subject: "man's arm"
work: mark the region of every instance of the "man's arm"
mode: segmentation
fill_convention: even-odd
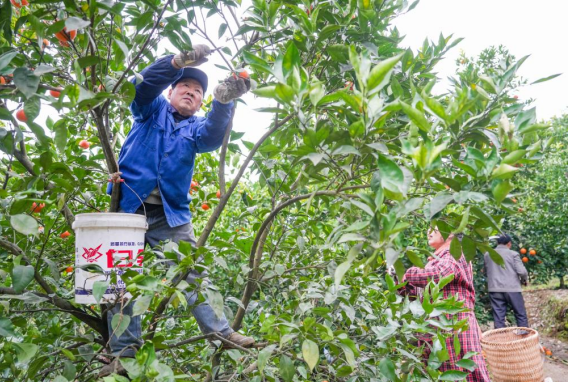
[[[183,67],[190,66],[197,66],[207,61],[206,56],[210,53],[210,49],[205,45],[196,45],[193,51],[187,52],[182,52],[176,55],[171,55],[160,58],[141,72],[143,80],[140,84],[136,85],[136,94],[134,100],[131,105],[131,110],[135,119],[145,119],[154,111],[157,106],[154,101],[159,100],[162,92],[183,75]],[[135,77],[131,82],[136,83]]]
[[[528,273],[521,259],[519,254],[516,252],[512,252],[514,253],[513,257],[514,263],[514,268],[522,283],[526,283],[528,278]]]
[[[214,92],[214,100],[212,105],[212,109],[205,121],[195,132],[195,140],[197,143],[197,151],[201,153],[215,150],[221,146],[226,129],[230,120],[234,103],[233,100],[240,97],[250,90],[251,84],[249,79],[247,79],[233,75],[215,87]]]
[[[221,103],[214,99],[212,105],[212,109],[209,113],[206,119],[203,120],[203,124],[195,130],[195,139],[197,146],[197,152],[200,153],[213,151],[220,147],[223,141],[224,135],[228,126],[231,116],[234,103],[232,102],[225,104]]]

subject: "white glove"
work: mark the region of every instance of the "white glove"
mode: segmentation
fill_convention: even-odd
[[[183,51],[173,57],[174,61],[177,66],[181,68],[190,66],[191,67],[195,67],[200,65],[208,61],[207,56],[212,53],[208,45],[201,44],[193,46],[193,50],[189,51]]]
[[[234,99],[238,98],[245,94],[250,89],[251,85],[250,79],[235,76],[231,76],[223,82],[216,86],[213,93],[215,98],[221,103],[226,104],[230,102]]]

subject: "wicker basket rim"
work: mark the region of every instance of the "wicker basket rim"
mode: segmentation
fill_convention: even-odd
[[[509,327],[507,328],[494,329],[483,333],[482,334],[481,342],[488,345],[516,344],[528,341],[533,340],[535,336],[538,338],[538,331],[531,328],[521,327]],[[514,330],[526,330],[532,333],[531,334],[523,338],[517,340],[505,342],[490,341],[485,338],[494,334],[504,332],[512,331]]]

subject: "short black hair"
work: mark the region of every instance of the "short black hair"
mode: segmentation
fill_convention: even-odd
[[[498,237],[497,242],[499,244],[503,244],[505,245],[511,242],[512,241],[511,237],[507,234],[503,234]]]

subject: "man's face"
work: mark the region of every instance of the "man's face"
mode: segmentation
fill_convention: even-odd
[[[186,117],[194,115],[200,108],[202,104],[203,94],[203,90],[199,82],[193,79],[187,78],[189,79],[183,79],[173,88],[169,92],[168,97],[172,106],[182,115]]]

